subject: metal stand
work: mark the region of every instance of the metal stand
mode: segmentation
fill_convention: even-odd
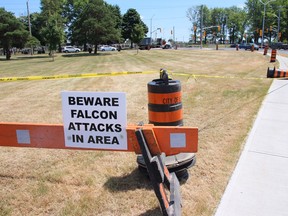
[[[170,173],[164,163],[165,158],[165,154],[157,155],[152,157],[148,146],[145,137],[141,128],[135,131],[136,136],[146,165],[148,173],[154,189],[154,191],[159,201],[162,212],[164,216],[181,216],[181,204],[180,185],[175,173]],[[165,187],[170,193],[170,202],[168,199],[165,191]]]

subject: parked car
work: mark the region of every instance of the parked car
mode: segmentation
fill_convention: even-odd
[[[253,43],[247,43],[245,44],[243,43],[239,45],[239,49],[251,50],[252,46],[253,44],[254,46],[254,50],[259,50],[259,46],[257,44]]]
[[[236,48],[237,44],[239,46],[238,44],[234,43],[235,44],[230,44],[230,48]]]
[[[254,50],[258,50],[257,51],[259,50],[259,46],[258,45],[254,43],[250,43],[248,47],[247,48],[247,49],[251,49],[252,45],[254,45]]]
[[[239,49],[245,49],[247,46],[247,44],[242,43],[240,44],[239,45]]]
[[[170,44],[166,44],[161,48],[164,49],[172,49],[172,45]]]
[[[45,54],[45,48],[43,47],[39,47],[35,49],[34,52],[37,51],[38,54]]]
[[[281,42],[277,42],[279,43],[275,43],[271,44],[271,48],[274,49],[284,49],[284,50],[288,49],[288,44],[284,44]]]
[[[29,48],[23,48],[22,50],[21,48],[21,53],[24,54],[30,54],[31,53],[31,49]]]
[[[79,52],[82,51],[78,48],[71,46],[66,46],[63,48],[63,52],[68,53],[77,52]]]
[[[102,46],[98,49],[101,51],[114,51],[118,50],[114,47],[106,45]]]

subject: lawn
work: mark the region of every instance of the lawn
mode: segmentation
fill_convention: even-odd
[[[57,55],[53,63],[46,55],[24,56],[12,56],[12,61],[6,61],[0,56],[0,78],[8,77],[49,76],[67,74],[121,72],[137,72],[142,71],[150,73],[100,77],[0,82],[0,122],[62,123],[61,100],[61,90],[111,92],[125,92],[127,100],[127,119],[129,123],[148,122],[147,95],[147,82],[159,77],[159,68],[165,68],[172,74],[173,78],[181,81],[184,113],[184,126],[199,127],[199,148],[196,165],[189,170],[190,177],[186,183],[181,185],[181,192],[183,204],[182,215],[193,215],[210,216],[214,213],[236,164],[255,117],[271,83],[271,79],[266,78],[267,67],[273,67],[269,57],[255,52],[229,50],[180,49],[176,50],[160,50],[140,51],[130,50],[118,52],[102,52],[97,55],[90,55],[85,53]],[[138,171],[135,154],[114,152],[28,149],[0,147],[0,215],[105,215],[161,215],[158,203],[152,187],[146,177]]]

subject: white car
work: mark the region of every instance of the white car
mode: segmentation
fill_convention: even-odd
[[[71,46],[65,46],[63,50],[63,52],[68,53],[75,52],[79,52],[82,51],[78,48]]]
[[[116,51],[116,48],[111,46],[101,46],[99,50],[104,51]]]

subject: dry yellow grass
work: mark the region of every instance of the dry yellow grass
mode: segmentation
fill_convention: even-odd
[[[186,183],[181,186],[183,204],[182,215],[212,215],[216,208],[238,158],[248,132],[261,103],[272,81],[265,78],[267,67],[273,65],[269,63],[269,57],[254,53],[241,51],[205,50],[152,50],[140,51],[137,56],[135,51],[126,51],[95,56],[84,54],[57,56],[55,63],[46,58],[32,57],[16,58],[9,62],[1,61],[0,77],[65,74],[123,71],[155,71],[155,74],[140,74],[125,76],[30,81],[2,82],[0,86],[0,122],[62,123],[61,102],[60,92],[64,90],[87,91],[114,91],[127,92],[128,123],[147,122],[147,83],[158,76],[158,70],[162,67],[173,73],[173,78],[181,80],[182,86],[185,125],[199,128],[199,148],[196,165],[189,170],[190,177]],[[131,153],[104,152],[8,148],[0,147],[0,215],[105,215],[161,215],[157,199],[147,178],[137,171],[136,156]],[[204,75],[231,76],[239,78],[213,78],[192,75]],[[180,76],[176,73],[186,73],[192,76]]]

